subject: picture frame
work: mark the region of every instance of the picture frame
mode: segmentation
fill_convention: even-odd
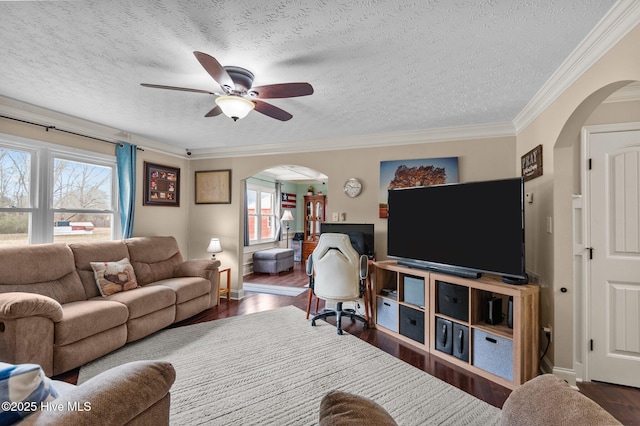
[[[180,207],[180,168],[145,162],[144,163],[144,190],[143,205]]]
[[[195,171],[195,204],[231,204],[231,169],[217,170]]]
[[[444,157],[442,158],[430,158],[384,161],[380,161],[380,177],[379,200],[378,210],[379,212],[379,218],[388,218],[388,191],[394,189],[441,184],[454,183],[458,182],[458,157]]]

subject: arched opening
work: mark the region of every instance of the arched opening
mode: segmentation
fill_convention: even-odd
[[[612,102],[610,97],[633,81],[619,81],[607,85],[595,91],[580,103],[566,121],[554,144],[553,155],[553,211],[555,232],[553,239],[554,260],[553,323],[572,323],[572,342],[563,342],[564,350],[554,356],[554,372],[556,367],[571,367],[577,378],[583,379],[586,347],[585,320],[589,316],[588,308],[585,304],[584,281],[582,270],[583,253],[575,253],[575,242],[585,236],[579,234],[584,216],[579,198],[582,194],[581,179],[583,168],[581,149],[581,133],[584,126],[634,121],[640,121],[640,100],[620,98],[619,102]],[[568,353],[567,346],[571,346],[574,350]]]
[[[328,188],[328,177],[320,171],[303,166],[290,164],[273,166],[255,172],[243,180],[244,191],[244,205],[242,210],[243,224],[243,277],[248,277],[244,281],[259,285],[274,281],[273,274],[277,276],[279,284],[283,283],[295,287],[304,286],[307,282],[301,278],[300,270],[304,269],[301,239],[305,231],[305,197],[311,194],[326,196]],[[253,271],[254,253],[275,248],[290,249],[294,252],[293,268],[280,271],[279,265],[275,270],[268,269],[269,272]],[[285,279],[287,274],[297,277],[290,281]],[[272,289],[276,295],[278,289]],[[288,264],[281,267],[285,268]]]

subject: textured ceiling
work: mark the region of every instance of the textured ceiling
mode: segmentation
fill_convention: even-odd
[[[611,0],[333,0],[315,1],[293,0],[163,0],[159,1],[101,0],[95,1],[0,1],[0,95],[187,149],[229,148],[255,145],[290,144],[292,150],[322,139],[512,121],[615,2]],[[224,116],[203,118],[215,103],[211,95],[144,88],[140,82],[220,91],[192,54],[197,50],[211,54],[223,65],[241,66],[255,73],[254,85],[304,81],[311,83],[316,91],[312,96],[268,101],[294,115],[292,120],[282,123],[254,111],[237,123]]]

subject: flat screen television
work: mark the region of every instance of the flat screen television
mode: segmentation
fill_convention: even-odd
[[[522,177],[501,180],[441,185],[390,190],[388,194],[388,255],[397,259],[400,264],[412,267],[434,270],[466,277],[479,278],[483,272],[501,275],[505,282],[518,283],[526,282],[524,242],[524,186]]]
[[[335,223],[322,222],[320,226],[320,233],[341,233],[349,235],[351,243],[355,250],[361,255],[367,255],[370,259],[374,258],[374,224]]]

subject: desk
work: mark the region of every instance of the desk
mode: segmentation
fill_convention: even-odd
[[[225,267],[218,270],[219,277],[218,278],[219,283],[218,304],[220,303],[220,296],[226,294],[226,298],[228,303],[230,300],[230,294],[231,296],[230,290],[231,278],[230,267]],[[224,288],[221,287],[221,280],[223,272],[226,272],[226,287]]]

